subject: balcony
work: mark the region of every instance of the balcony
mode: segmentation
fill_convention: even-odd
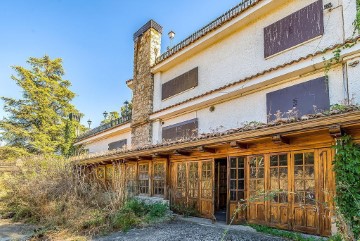
[[[121,117],[110,121],[110,122],[107,123],[99,126],[93,129],[87,131],[81,134],[77,137],[77,141],[80,141],[89,137],[94,136],[100,133],[113,128],[126,124],[130,122],[132,118],[132,117],[131,113],[130,115],[124,116]]]

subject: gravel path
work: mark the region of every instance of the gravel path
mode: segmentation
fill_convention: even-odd
[[[225,228],[214,225],[199,224],[182,220],[175,220],[168,223],[158,224],[154,226],[131,230],[126,233],[118,232],[120,233],[115,233],[109,236],[93,239],[95,241],[167,241],[220,241],[223,235]],[[252,231],[230,230],[225,239],[227,241],[283,241],[283,239]]]
[[[7,219],[0,219],[0,241],[21,240],[27,240],[28,237],[32,235],[35,228],[35,226],[18,223],[14,223]]]

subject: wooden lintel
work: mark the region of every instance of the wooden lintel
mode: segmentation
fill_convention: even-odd
[[[182,150],[176,150],[172,153],[176,155],[190,156],[191,154],[191,152],[190,151]]]
[[[216,153],[216,148],[212,148],[203,146],[200,146],[199,149],[200,153],[201,152]]]
[[[156,158],[169,158],[170,155],[169,154],[161,153],[156,153],[151,155],[153,156],[151,157]]]
[[[343,136],[344,135],[344,131],[342,129],[340,125],[333,125],[329,127],[329,133],[331,137],[335,138],[339,138]]]
[[[231,143],[230,141],[230,145],[232,148],[243,149],[248,149],[249,147],[249,145],[245,143],[242,143],[238,141],[232,141]]]
[[[278,144],[288,144],[288,145],[290,144],[290,140],[288,138],[281,136],[283,135],[278,134],[277,135],[273,135],[272,138],[273,143]]]
[[[137,161],[139,159],[134,157],[130,158],[131,157],[127,158],[124,158],[124,162],[135,161]]]
[[[137,156],[137,160],[152,160],[152,156]]]

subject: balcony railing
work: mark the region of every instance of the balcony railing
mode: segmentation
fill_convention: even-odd
[[[79,141],[89,137],[97,134],[104,131],[127,123],[131,121],[131,115],[126,116],[122,117],[110,121],[110,122],[107,123],[90,130],[85,132],[77,137],[78,142]]]

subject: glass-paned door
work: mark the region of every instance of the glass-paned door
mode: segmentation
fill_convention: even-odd
[[[177,201],[182,200],[183,203],[186,203],[186,192],[187,188],[186,183],[186,163],[177,163],[177,170],[176,193],[176,197]]]
[[[200,180],[199,175],[199,162],[189,162],[188,165],[188,205],[192,208],[194,208],[198,210],[199,196],[199,184]]]
[[[248,164],[248,195],[247,200],[249,204],[248,213],[248,219],[251,223],[251,221],[260,223],[265,221],[265,215],[266,217],[265,208],[265,159],[263,155],[253,156],[249,157]]]
[[[150,179],[149,174],[149,164],[147,163],[143,164],[139,164],[138,170],[139,178],[139,194],[149,195],[149,180]]]
[[[165,162],[155,162],[153,166],[153,195],[163,197],[165,193],[165,185],[166,173]]]
[[[295,230],[312,233],[318,233],[319,223],[319,214],[317,186],[317,161],[315,157],[315,152],[310,151],[308,152],[293,153],[293,158],[294,165],[293,169],[294,187],[294,191],[293,216],[294,214],[293,229]]]
[[[136,165],[135,163],[128,163],[126,164],[125,164],[126,186],[126,196],[133,196],[137,194],[137,190]]]
[[[200,208],[201,214],[206,217],[211,218],[212,218],[214,211],[214,161],[212,160],[208,160],[206,161],[202,161],[201,164],[201,183],[200,188],[201,186]]]
[[[270,161],[269,166],[270,172],[270,189],[268,193],[269,197],[269,210],[270,214],[269,219],[270,225],[285,228],[289,228],[289,209],[290,207],[289,202],[290,188],[291,190],[289,179],[289,154],[275,154],[270,156]]]
[[[232,219],[234,224],[244,221],[246,217],[245,186],[245,173],[246,157],[230,157],[229,159],[228,168],[230,175],[228,186],[229,186],[229,213],[228,217],[229,219],[228,221],[229,223]]]

